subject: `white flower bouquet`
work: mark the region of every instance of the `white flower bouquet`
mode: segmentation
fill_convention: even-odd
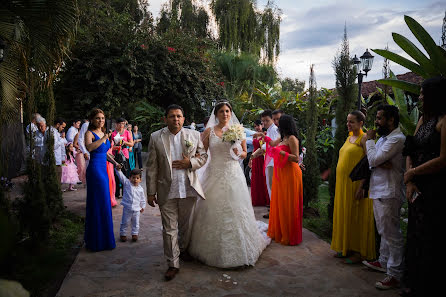
[[[223,131],[222,140],[225,142],[231,142],[232,144],[230,151],[231,157],[236,160],[238,160],[243,150],[242,151],[241,143],[246,137],[243,126],[239,124],[233,124],[233,125]],[[235,154],[233,150],[236,147],[238,154]]]

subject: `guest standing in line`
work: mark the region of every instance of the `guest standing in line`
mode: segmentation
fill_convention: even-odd
[[[85,135],[85,145],[90,154],[90,161],[86,171],[87,183],[87,195],[85,225],[85,237],[86,248],[92,251],[110,250],[115,248],[115,240],[113,230],[113,225],[110,198],[109,185],[106,166],[107,156],[107,152],[110,147],[109,136],[105,130],[105,116],[103,111],[98,108],[91,110],[89,118],[90,123],[89,128]]]
[[[131,147],[128,147],[129,155],[129,167],[131,172],[136,166],[135,157],[133,150],[135,148]],[[131,136],[132,134],[132,138],[133,140],[132,124],[127,124],[126,130],[127,129],[129,132]]]
[[[362,191],[361,181],[352,181],[349,176],[352,170],[365,155],[366,150],[365,143],[361,144],[361,141],[365,134],[362,130],[365,118],[362,112],[358,111],[352,111],[347,118],[347,123],[348,131],[352,133],[347,139],[339,152],[339,157],[336,169],[336,182],[333,221],[333,228],[331,249],[337,252],[336,257],[343,258],[348,257],[343,263],[350,264],[360,263],[363,259],[368,260],[376,259],[375,242],[375,227],[373,209],[373,200],[366,198],[361,198],[358,193]]]
[[[302,172],[298,164],[299,158],[299,144],[297,128],[293,118],[288,115],[282,115],[279,121],[280,143],[273,148],[267,150],[274,160],[274,168],[269,219],[268,236],[275,241],[284,245],[297,245],[302,242],[303,200]],[[264,140],[267,145],[276,140],[265,135]]]
[[[264,206],[269,205],[269,199],[265,176],[264,171],[264,159],[263,155],[254,159],[251,154],[251,158],[249,164],[251,168],[251,197],[253,206]],[[253,137],[253,151],[255,152],[262,147],[263,143],[262,137]],[[263,126],[261,120],[256,120],[254,125],[257,132],[263,132]]]
[[[107,152],[107,174],[109,179],[109,183],[110,197],[111,207],[113,207],[117,206],[117,202],[115,197],[116,185],[114,167],[120,168],[120,166],[114,159],[113,152],[112,154],[112,149],[110,146],[110,148]]]
[[[137,163],[139,169],[142,169],[143,165],[142,164],[142,155],[141,157],[142,149],[142,134],[138,129],[138,125],[135,124],[133,127],[133,135],[134,145],[133,149],[135,158],[135,163]]]
[[[270,139],[275,140],[279,138],[280,136],[278,128],[274,123],[272,119],[272,110],[265,110],[261,115],[261,119],[263,126],[267,129],[266,134]],[[267,188],[269,197],[267,198],[271,199],[271,193],[273,178],[274,165],[274,161],[272,157],[271,157],[266,154],[265,157],[265,175]],[[265,218],[269,218],[269,213],[262,216]],[[264,146],[263,144],[262,149],[266,150],[265,144]]]
[[[61,119],[59,118],[54,120],[54,125],[50,127],[50,131],[53,136],[54,140],[54,147],[53,145],[56,168],[57,179],[60,185],[61,181],[62,171],[62,166],[65,162],[65,146],[60,134],[64,129],[66,125],[66,123]]]
[[[85,186],[86,184],[86,156],[89,157],[89,154],[85,155],[81,146],[79,142],[81,132],[79,131],[75,136],[73,144],[76,149],[75,159],[78,172],[79,179]],[[82,128],[79,130],[83,130]],[[87,127],[88,129],[88,124]]]
[[[125,176],[128,177],[130,172],[129,167],[130,166],[129,161],[129,152],[127,147],[133,147],[133,141],[131,133],[125,129],[125,125],[126,121],[124,118],[118,118],[116,121],[116,130],[112,133],[113,147],[113,152],[115,159],[118,163],[122,162],[122,167],[121,169]],[[115,172],[116,190],[115,194],[116,198],[122,198],[121,189],[122,191],[122,186]],[[121,139],[117,144],[115,138],[118,134]],[[121,161],[118,155],[120,155],[124,158]]]
[[[402,153],[405,141],[405,137],[399,127],[399,112],[397,106],[387,105],[382,105],[377,108],[375,124],[378,130],[371,130],[367,131],[367,139],[366,143],[368,163],[371,169],[370,186],[369,198],[373,200],[374,214],[377,230],[381,238],[379,259],[373,262],[363,261],[363,264],[372,269],[379,271],[386,272],[387,276],[383,280],[376,282],[375,286],[379,289],[390,289],[399,287],[403,272],[404,238],[400,226],[400,210],[404,200],[403,185],[404,161]],[[377,133],[381,136],[375,145],[376,134]]]
[[[445,247],[441,242],[441,238],[444,233],[444,216],[446,205],[444,186],[446,178],[446,78],[436,77],[423,81],[419,99],[423,104],[423,115],[420,119],[413,137],[407,137],[406,145],[404,152],[407,157],[404,179],[406,186],[406,197],[409,203],[409,210],[407,236],[406,267],[404,279],[407,289],[404,296],[439,296],[443,290],[443,275],[438,269],[444,268],[445,260],[442,256]]]
[[[73,143],[76,135],[79,131],[81,124],[81,120],[79,119],[77,119],[73,121],[72,125],[68,130],[66,136],[67,141]]]
[[[90,156],[90,154],[85,145],[85,135],[88,129],[89,125],[89,121],[85,120],[80,129],[77,143],[83,156],[84,156],[84,160],[80,162],[77,162],[79,176],[81,181],[86,185],[86,170],[89,164]]]

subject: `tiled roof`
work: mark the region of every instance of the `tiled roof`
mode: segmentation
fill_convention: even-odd
[[[362,83],[362,86],[361,93],[364,98],[367,98],[371,93],[375,92],[377,87],[383,89],[384,85],[381,84],[376,81],[367,81]],[[408,73],[397,75],[396,74],[397,79],[418,84],[421,84],[424,79],[420,76],[412,72],[406,72]],[[392,92],[391,87],[389,90],[391,94]]]

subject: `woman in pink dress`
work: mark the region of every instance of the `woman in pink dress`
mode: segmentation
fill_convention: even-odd
[[[109,179],[110,198],[111,202],[111,206],[114,207],[117,205],[117,202],[115,198],[115,190],[116,185],[114,173],[114,165],[110,162],[107,159],[107,172]],[[110,148],[107,152],[108,157],[112,159],[114,159],[112,152],[112,148],[110,146]]]
[[[251,197],[253,206],[265,206],[269,204],[269,200],[264,171],[264,157],[259,157],[250,160],[251,174]],[[254,152],[262,146],[261,141],[261,137],[257,138],[253,138],[253,150]],[[255,120],[255,130],[258,132],[262,132],[263,125],[260,120]]]
[[[133,147],[134,143],[133,142],[133,138],[132,133],[125,128],[126,119],[121,118],[116,119],[116,130],[111,134],[112,142],[112,151],[116,161],[120,163],[122,162],[123,167],[121,169],[125,176],[129,178],[130,171],[129,156],[129,152],[127,147]],[[122,188],[119,182],[119,179],[115,176],[116,185],[115,198],[122,198],[121,192]],[[118,155],[122,152],[124,159],[121,161]],[[116,141],[118,134],[121,140],[117,143]]]
[[[75,154],[75,161],[77,168],[78,177],[81,182],[85,185],[86,185],[86,163],[84,155],[81,151],[78,143],[79,135],[79,131],[74,138],[74,142],[73,144],[76,150],[74,156]]]

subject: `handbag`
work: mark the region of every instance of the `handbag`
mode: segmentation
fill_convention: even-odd
[[[364,156],[357,164],[352,170],[349,176],[352,181],[356,181],[365,179],[366,181],[364,182],[363,189],[368,190],[369,188],[370,181],[371,171],[369,167],[369,164],[367,156]]]

